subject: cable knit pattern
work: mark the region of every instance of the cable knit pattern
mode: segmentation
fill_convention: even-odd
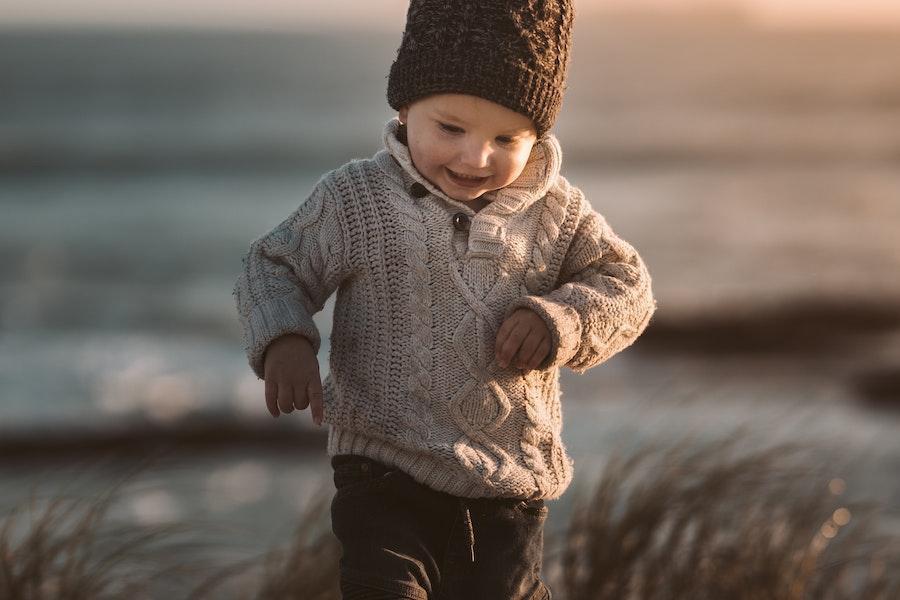
[[[429,440],[434,426],[431,403],[431,371],[433,367],[432,301],[431,296],[428,250],[426,244],[426,229],[421,211],[409,201],[404,189],[391,185],[390,200],[400,219],[403,229],[407,233],[409,242],[406,252],[406,263],[410,273],[411,291],[410,320],[412,328],[410,362],[409,391],[417,401],[410,412],[404,415],[406,424],[410,429],[410,442],[415,437],[420,443]]]
[[[503,424],[511,412],[511,405],[507,394],[496,381],[496,372],[492,371],[490,365],[491,359],[483,351],[484,343],[478,345],[474,357],[470,349],[472,339],[484,341],[484,336],[479,334],[479,325],[487,329],[489,339],[496,338],[497,328],[489,306],[502,288],[505,278],[498,279],[494,286],[481,299],[463,277],[459,269],[466,269],[453,257],[450,264],[451,275],[460,293],[468,304],[471,310],[462,320],[456,330],[453,339],[456,357],[466,368],[470,380],[450,399],[450,410],[456,422],[465,435],[457,440],[454,446],[455,453],[464,465],[479,472],[488,484],[493,485],[506,477],[512,466],[511,456],[488,434]],[[473,265],[476,269],[482,265]]]
[[[244,270],[240,275],[233,291],[243,329],[245,350],[251,367],[258,377],[263,378],[263,358],[266,347],[276,338],[287,333],[296,333],[306,336],[317,352],[320,346],[320,335],[312,320],[312,314],[319,311],[336,287],[345,270],[340,260],[343,253],[343,237],[338,228],[331,192],[323,178],[318,183],[307,201],[292,214],[265,236],[255,241],[243,259]],[[315,235],[309,236],[305,232],[314,225]]]
[[[656,308],[650,289],[650,277],[645,265],[634,248],[615,234],[603,217],[583,203],[579,229],[567,254],[559,279],[560,286],[544,296],[524,296],[509,306],[508,315],[520,307],[530,308],[543,317],[550,327],[553,337],[553,349],[541,368],[566,365],[579,374],[606,360],[632,343],[645,328]]]
[[[251,245],[234,291],[249,364],[262,379],[265,349],[277,336],[294,332],[307,336],[318,350],[321,340],[311,318],[336,290],[329,373],[323,384],[329,454],[362,454],[398,468],[431,488],[464,497],[558,498],[573,477],[573,465],[563,443],[559,375],[562,365],[582,373],[634,342],[647,325],[655,309],[648,271],[633,247],[618,237],[575,187],[559,174],[562,154],[557,139],[550,135],[536,144],[523,172],[511,185],[484,195],[490,202],[478,212],[446,195],[417,172],[393,118],[384,128],[384,148],[368,159],[356,159],[322,176],[307,200],[287,219]],[[540,369],[524,373],[512,366],[501,368],[494,360],[496,335],[504,320],[518,307],[529,307],[545,320],[553,340],[551,352]],[[452,219],[457,212],[469,216],[469,229],[456,230]]]

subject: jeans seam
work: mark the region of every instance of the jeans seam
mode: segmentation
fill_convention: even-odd
[[[441,600],[444,598],[444,583],[446,580],[448,565],[455,564],[451,559],[452,544],[457,527],[457,522],[459,518],[459,505],[455,504],[457,509],[454,513],[454,519],[445,545],[442,563],[440,568],[441,580],[437,587],[436,594],[436,599]]]

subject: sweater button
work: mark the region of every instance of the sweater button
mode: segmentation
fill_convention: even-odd
[[[416,182],[411,185],[410,189],[410,193],[413,197],[418,198],[422,198],[428,195],[428,190],[422,183]]]
[[[460,231],[464,231],[468,230],[470,221],[469,217],[464,213],[460,212],[453,215],[453,222],[454,228]]]

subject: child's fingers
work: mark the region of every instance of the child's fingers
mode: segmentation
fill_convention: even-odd
[[[307,393],[309,400],[309,405],[311,414],[313,421],[317,426],[321,425],[323,417],[323,393],[321,383],[318,376],[310,379],[307,386]]]
[[[515,359],[516,365],[520,369],[528,367],[531,358],[537,349],[543,337],[543,333],[535,329],[530,329],[528,334],[525,337],[519,349]]]
[[[529,331],[519,326],[513,326],[505,339],[500,345],[496,347],[497,362],[501,367],[506,368],[517,354],[523,340]]]
[[[265,380],[265,402],[270,413],[274,417],[279,417],[279,412],[277,402],[277,385],[271,377]]]
[[[306,409],[309,404],[309,401],[307,391],[307,385],[301,384],[294,387],[294,405],[298,411]]]
[[[515,311],[502,324],[495,341],[495,354],[498,364],[504,368],[508,366],[518,351],[524,338],[528,335],[530,328],[523,324],[519,311]]]
[[[500,353],[510,333],[514,327],[514,322],[510,319],[506,319],[502,324],[495,339],[495,356],[498,364],[504,356]]]
[[[278,386],[278,406],[283,413],[288,414],[294,410],[294,391],[292,386],[288,384],[282,384]]]
[[[544,337],[526,363],[526,369],[531,370],[536,369],[544,360],[550,351],[551,347],[551,341]]]

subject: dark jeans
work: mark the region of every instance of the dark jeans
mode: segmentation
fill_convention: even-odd
[[[403,472],[368,458],[354,455],[340,455],[332,458],[336,491],[331,506],[332,528],[342,547],[340,586],[344,600],[551,600],[550,590],[539,578],[542,561],[544,524],[549,510],[542,499],[525,501],[508,498],[478,499],[461,498],[434,490],[417,482]]]

